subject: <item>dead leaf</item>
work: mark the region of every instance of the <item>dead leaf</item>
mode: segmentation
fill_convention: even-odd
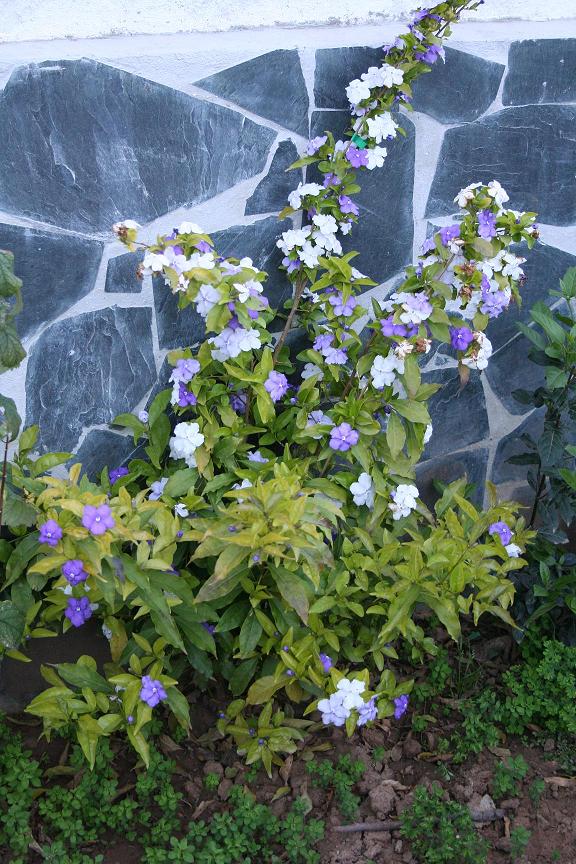
[[[555,784],[560,787],[568,787],[576,785],[576,778],[569,778],[558,776],[552,776],[550,777],[545,777],[544,779],[545,783]]]
[[[271,800],[273,802],[285,796],[291,792],[290,786],[284,786],[276,789],[276,790]]]
[[[282,765],[279,769],[279,773],[282,779],[287,783],[288,783],[293,763],[293,753],[287,756]]]

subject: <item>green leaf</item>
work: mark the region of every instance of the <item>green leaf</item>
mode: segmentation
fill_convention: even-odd
[[[548,366],[545,371],[547,388],[552,389],[559,389],[565,387],[568,381],[569,375],[569,371],[558,367],[552,367]]]
[[[560,324],[555,320],[553,312],[542,302],[538,302],[530,309],[530,314],[533,320],[538,323],[552,342],[564,344],[566,337],[566,332]]]
[[[10,528],[23,527],[30,527],[34,525],[36,521],[38,513],[34,507],[19,496],[7,490],[5,497],[2,519],[3,524]]]
[[[21,456],[34,447],[37,441],[39,432],[39,425],[32,425],[23,430],[19,440],[19,455]]]
[[[0,601],[0,646],[10,649],[17,648],[20,643],[23,636],[25,623],[25,617],[21,610],[10,600]]]
[[[129,726],[127,730],[128,737],[133,747],[143,760],[145,766],[148,767],[150,762],[150,755],[148,743],[141,732],[135,732],[133,728]]]
[[[26,352],[23,347],[18,336],[14,325],[10,323],[4,323],[0,328],[0,373],[18,367],[22,361],[26,356]]]
[[[284,686],[284,682],[275,678],[274,676],[264,676],[253,683],[248,691],[246,698],[247,704],[254,705],[261,704],[269,701],[278,689]]]
[[[271,570],[277,586],[280,593],[289,606],[295,610],[298,615],[305,624],[308,622],[309,602],[308,592],[305,589],[303,581],[294,573],[284,568],[274,566]]]
[[[262,634],[263,629],[253,610],[251,610],[244,622],[241,628],[239,636],[239,641],[240,657],[244,658],[250,655],[255,648]]]
[[[56,466],[67,462],[71,458],[72,454],[67,452],[55,452],[53,453],[48,453],[39,457],[31,466],[31,476],[35,478]]]
[[[100,737],[104,735],[104,731],[93,717],[89,715],[81,715],[77,721],[77,735],[78,741],[87,760],[92,770],[94,767],[98,743]]]
[[[393,403],[393,408],[402,416],[412,422],[426,424],[430,423],[430,419],[426,405],[421,402],[406,400],[398,400]]]
[[[79,688],[87,687],[97,692],[114,693],[114,687],[92,667],[81,662],[82,661],[90,658],[80,657],[77,663],[65,663],[55,664],[59,674],[67,683]]]
[[[190,726],[190,717],[189,704],[186,698],[178,689],[173,686],[169,686],[166,691],[167,695],[167,702],[180,725],[187,730]]]
[[[196,598],[196,602],[206,602],[226,595],[234,588],[240,578],[239,565],[243,563],[249,553],[245,547],[236,546],[231,544],[221,553],[214,568],[214,572],[201,588]]]
[[[397,414],[392,413],[389,418],[386,433],[386,439],[391,452],[393,456],[399,455],[405,443],[406,437],[404,426],[402,422]]]
[[[16,439],[20,429],[21,421],[14,400],[0,394],[0,409],[4,409],[3,415],[0,419],[0,439],[12,441]]]
[[[240,663],[234,670],[229,679],[230,690],[234,696],[238,696],[243,693],[254,674],[258,664],[258,658],[251,658]]]
[[[198,475],[197,469],[186,468],[176,471],[169,479],[164,489],[164,493],[170,497],[177,498],[187,494],[194,485]]]

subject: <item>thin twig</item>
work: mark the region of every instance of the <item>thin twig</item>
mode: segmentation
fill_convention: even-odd
[[[2,526],[4,502],[4,496],[7,472],[8,454],[9,441],[6,437],[5,445],[3,462],[1,483],[0,484],[0,529]]]
[[[295,291],[291,308],[289,313],[283,330],[275,347],[273,355],[273,362],[275,363],[283,345],[291,328],[293,320],[306,285],[306,277],[300,277],[296,283]]]
[[[387,821],[355,823],[348,825],[343,825],[335,826],[333,830],[339,833],[381,832],[388,831],[394,831],[400,829],[403,824],[397,820],[389,820]],[[504,817],[506,812],[502,809],[495,809],[487,813],[479,812],[471,814],[472,821],[476,823],[487,823]]]

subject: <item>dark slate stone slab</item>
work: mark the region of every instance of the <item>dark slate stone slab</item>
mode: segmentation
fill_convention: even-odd
[[[19,226],[0,224],[0,249],[6,249],[14,253],[16,275],[23,280],[23,309],[16,319],[18,331],[21,337],[29,337],[40,326],[57,318],[75,303],[91,291],[94,285],[102,253],[103,246],[100,242],[79,236],[57,234]]]
[[[196,82],[198,86],[237,104],[241,107],[305,136],[307,133],[309,100],[297,50],[275,50],[220,72]]]
[[[153,277],[153,290],[159,346],[168,349],[190,346],[201,340],[204,336],[204,321],[196,312],[192,304],[184,309],[178,309],[178,296],[173,294],[169,286],[165,284],[163,277]]]
[[[543,105],[508,108],[469,124],[447,130],[444,139],[435,176],[427,205],[427,216],[447,215],[455,211],[453,200],[460,188],[478,180],[489,181],[496,177],[510,194],[512,208],[519,210],[537,211],[542,222],[557,225],[568,225],[576,222],[576,107]]]
[[[156,379],[151,330],[151,310],[142,308],[125,308],[114,307],[79,315],[56,323],[43,332],[30,352],[26,380],[26,424],[38,423],[41,431],[40,449],[57,450],[73,450],[83,428],[110,422],[116,414],[129,411],[144,397]]]
[[[424,452],[424,458],[429,459],[483,440],[490,433],[484,393],[479,373],[472,371],[467,385],[461,387],[457,369],[449,368],[422,374],[423,380],[427,383],[439,383],[443,386],[430,398],[429,411],[433,426],[433,435]]]
[[[127,463],[133,456],[137,448],[131,435],[122,435],[106,430],[93,430],[87,434],[81,445],[78,449],[74,459],[70,460],[70,465],[80,461],[83,467],[83,471],[92,479],[98,479],[104,466],[113,469]]]
[[[503,90],[503,104],[510,105],[532,103],[576,102],[576,39],[543,39],[518,42],[512,43],[509,54],[509,67]]]
[[[554,247],[538,243],[529,251],[525,245],[511,247],[514,253],[526,258],[526,262],[522,266],[528,280],[521,290],[522,304],[520,308],[515,304],[511,304],[507,311],[488,325],[487,334],[495,350],[501,347],[519,332],[517,325],[520,321],[526,323],[530,320],[530,309],[536,301],[543,301],[550,305],[558,299],[549,295],[550,290],[557,289],[559,281],[568,268],[576,266],[576,257]]]
[[[509,412],[513,414],[524,414],[526,407],[515,400],[512,394],[517,389],[535,390],[544,383],[544,368],[528,360],[528,355],[531,343],[523,336],[519,335],[509,342],[492,356],[485,373],[492,388],[500,400]]]
[[[110,66],[86,59],[32,64],[15,70],[0,97],[0,177],[0,208],[80,231],[109,231],[115,221],[129,217],[143,223],[180,206],[201,202],[262,170],[275,133],[228,108],[209,103]]]
[[[526,444],[521,439],[521,435],[528,434],[534,441],[538,441],[542,433],[545,409],[537,409],[511,433],[500,440],[495,456],[492,471],[492,483],[503,483],[513,481],[525,481],[529,469],[534,470],[534,466],[513,464],[506,461],[511,457],[525,453],[528,449]]]
[[[477,505],[481,505],[483,500],[488,456],[488,449],[479,448],[471,451],[463,451],[436,458],[419,464],[416,469],[416,482],[422,499],[428,507],[432,507],[440,496],[434,485],[435,480],[447,484],[466,476],[469,483],[474,484],[475,488],[471,496],[471,501]]]
[[[122,254],[110,259],[107,266],[107,270],[105,286],[105,292],[112,293],[140,293],[142,289],[142,279],[136,275],[137,266],[143,261],[143,254],[140,250],[132,253]]]
[[[382,168],[357,172],[357,180],[362,189],[354,198],[360,209],[359,224],[353,227],[351,234],[341,239],[344,251],[357,250],[360,254],[352,263],[362,272],[379,282],[387,280],[412,260],[413,227],[412,196],[414,177],[415,128],[410,120],[402,115],[401,123],[407,133],[406,138],[400,136],[386,143],[388,155]],[[326,111],[313,113],[310,136],[314,137],[329,129],[338,137],[342,137],[349,124],[349,114],[342,111]],[[307,180],[318,181],[318,173],[314,170],[308,172]]]
[[[413,106],[415,110],[427,113],[442,123],[455,123],[475,120],[486,111],[496,97],[505,66],[468,53],[447,47],[445,51],[446,63],[438,62],[431,67],[431,72],[420,76],[413,84]]]
[[[315,52],[316,65],[315,69],[314,90],[315,104],[317,108],[337,108],[348,109],[349,105],[345,90],[350,81],[357,78],[371,66],[380,66],[384,59],[384,52],[382,48],[360,47],[347,47],[343,48],[320,49]]]
[[[251,197],[247,201],[245,211],[247,215],[279,211],[287,205],[288,194],[294,189],[302,178],[302,170],[287,171],[288,167],[300,157],[293,141],[286,140],[280,142],[274,156],[267,176],[259,183]]]

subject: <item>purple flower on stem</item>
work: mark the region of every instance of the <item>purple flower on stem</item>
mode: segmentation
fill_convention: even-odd
[[[97,507],[90,505],[85,505],[82,518],[82,525],[89,530],[92,534],[97,536],[104,534],[106,530],[115,526],[115,521],[111,514],[111,509],[107,504],[103,504]]]
[[[460,235],[460,230],[461,226],[458,224],[452,224],[454,225],[447,226],[440,229],[440,235],[441,241],[443,246],[448,246],[450,242],[459,237]]]
[[[490,210],[483,210],[478,212],[478,221],[479,225],[478,232],[479,237],[488,240],[496,236],[496,216]]]
[[[334,451],[348,451],[352,446],[356,445],[359,439],[359,433],[346,422],[344,422],[339,425],[332,428],[330,433],[331,437],[329,445]]]
[[[178,360],[169,380],[173,382],[181,382],[188,383],[200,370],[200,363],[194,358],[182,358]]]
[[[385,318],[380,320],[381,331],[384,336],[390,338],[395,336],[406,337],[407,333],[407,328],[403,325],[394,323],[392,314]]]
[[[180,381],[179,384],[178,402],[176,403],[183,408],[189,406],[194,406],[197,402],[197,398],[194,393],[189,391],[184,383]]]
[[[82,560],[72,559],[64,563],[61,568],[62,574],[70,584],[74,586],[84,581],[88,578],[88,573],[84,570],[84,566]]]
[[[310,140],[307,145],[306,150],[306,154],[310,156],[316,154],[319,149],[325,144],[327,140],[327,136],[326,135],[322,136],[318,136]]]
[[[293,670],[289,669],[286,671],[286,675],[289,677],[294,677],[295,673]]]
[[[333,365],[345,365],[348,359],[347,352],[345,348],[330,347],[324,351],[324,356],[327,363]]]
[[[200,240],[199,242],[195,244],[195,248],[199,250],[202,253],[209,253],[213,251],[212,248],[208,242],[204,240]]]
[[[217,626],[208,622],[202,622],[202,626],[208,633],[212,635],[214,634]]]
[[[482,312],[492,318],[496,318],[509,306],[509,298],[504,291],[497,290],[492,292],[488,278],[484,275],[482,278],[482,302],[480,308]]]
[[[440,56],[444,61],[445,54],[444,49],[438,45],[434,44],[429,46],[426,51],[415,52],[416,59],[429,65],[434,65]]]
[[[358,726],[362,726],[371,721],[376,719],[378,713],[374,696],[370,700],[358,709]]]
[[[289,257],[285,257],[282,261],[283,266],[286,267],[288,273],[291,273],[297,270],[301,267],[301,263],[298,259],[294,260]]]
[[[239,393],[233,393],[229,398],[230,404],[233,410],[237,413],[243,413],[246,409],[247,401],[247,397],[245,393],[241,392]]]
[[[422,245],[422,255],[424,255],[431,251],[435,251],[436,247],[434,237],[432,236],[427,238]]]
[[[454,350],[461,351],[465,351],[474,339],[474,335],[468,327],[464,326],[462,327],[451,327],[450,330],[451,345]]]
[[[269,394],[273,402],[277,402],[285,395],[289,388],[288,380],[284,374],[272,370],[264,383],[264,388]]]
[[[340,181],[337,175],[333,173],[329,172],[325,176],[323,183],[323,187],[327,188],[331,186],[336,186],[340,185]]]
[[[511,541],[513,533],[507,524],[503,521],[498,521],[491,524],[488,529],[488,532],[491,536],[498,535],[503,545],[507,546]]]
[[[64,615],[69,619],[74,627],[81,627],[92,615],[89,599],[85,596],[79,599],[75,598],[70,598]]]
[[[329,672],[333,665],[333,662],[329,655],[324,653],[320,653],[319,658],[325,673]]]
[[[141,678],[142,686],[140,693],[140,700],[146,703],[149,707],[154,708],[162,701],[167,700],[167,694],[160,681],[151,678],[150,676],[146,675]]]
[[[409,696],[405,694],[395,698],[393,701],[395,706],[394,715],[395,719],[400,719],[406,711],[408,707],[409,701]]]
[[[352,145],[348,147],[346,154],[346,158],[353,167],[358,168],[368,166],[368,154],[366,149],[360,149]]]
[[[109,480],[112,485],[120,478],[129,474],[128,468],[124,466],[121,466],[115,469],[114,469],[109,472]]]
[[[349,317],[352,315],[354,310],[357,305],[357,301],[355,297],[351,296],[344,300],[342,294],[339,292],[329,297],[329,302],[333,307],[335,314],[340,316]]]
[[[357,204],[349,197],[345,195],[339,195],[338,201],[340,208],[341,212],[346,214],[350,213],[359,216],[359,208]]]
[[[50,519],[40,526],[39,543],[44,543],[54,548],[62,538],[63,534],[62,530],[58,523],[54,519]]]
[[[315,339],[313,345],[314,350],[322,352],[329,348],[332,344],[334,338],[333,334],[329,333],[320,333]]]

